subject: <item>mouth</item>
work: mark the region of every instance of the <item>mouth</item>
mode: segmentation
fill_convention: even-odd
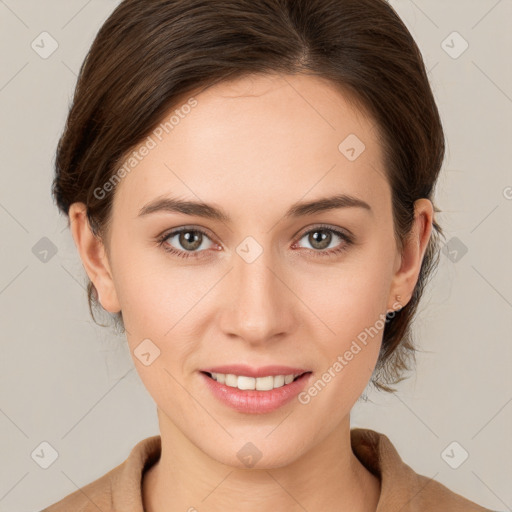
[[[263,414],[270,413],[288,404],[292,403],[297,396],[308,384],[312,377],[312,371],[299,370],[295,373],[286,373],[292,368],[286,367],[260,369],[256,371],[247,371],[247,366],[244,371],[240,371],[240,374],[213,372],[215,371],[200,370],[199,374],[212,397],[232,409],[240,413],[251,414]],[[243,373],[256,373],[261,376],[248,376]],[[223,371],[228,371],[225,366]],[[285,374],[281,372],[285,369]]]
[[[203,368],[198,372],[211,397],[230,408],[242,413],[255,414],[263,414],[272,412],[292,402],[303,390],[312,379],[313,371],[304,368],[282,365],[252,366],[245,364],[224,364],[226,365]]]
[[[209,378],[223,385],[245,391],[255,390],[258,391],[271,391],[288,385],[300,379],[307,374],[311,374],[311,371],[307,371],[296,373],[269,375],[259,377],[255,377],[244,375],[239,375],[227,373],[200,371]]]

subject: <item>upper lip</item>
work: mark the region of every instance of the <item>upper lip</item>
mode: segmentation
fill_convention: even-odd
[[[260,377],[282,375],[288,375],[292,374],[299,375],[311,371],[306,369],[279,365],[269,365],[256,368],[241,364],[235,364],[233,365],[224,365],[202,369],[201,371],[209,373],[215,373],[239,375],[257,378]]]

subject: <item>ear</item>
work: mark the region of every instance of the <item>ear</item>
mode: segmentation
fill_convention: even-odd
[[[415,213],[414,222],[409,237],[406,238],[402,252],[397,258],[396,272],[393,277],[388,300],[388,311],[400,309],[404,307],[409,301],[412,295],[418,279],[421,266],[431,233],[433,220],[433,206],[430,200],[422,198],[414,202]]]
[[[79,252],[82,263],[90,279],[94,285],[98,293],[98,299],[103,308],[107,311],[115,314],[121,310],[115,289],[111,271],[106,252],[105,247],[101,239],[92,232],[86,213],[86,205],[83,203],[74,203],[70,206],[69,215],[71,232],[75,243]]]

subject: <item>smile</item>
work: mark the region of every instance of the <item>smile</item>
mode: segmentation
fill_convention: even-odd
[[[312,375],[310,371],[299,374],[281,374],[256,377],[241,375],[201,371],[199,374],[207,388],[211,393],[212,397],[221,403],[241,413],[256,414],[263,414],[272,412],[291,402],[306,386]]]

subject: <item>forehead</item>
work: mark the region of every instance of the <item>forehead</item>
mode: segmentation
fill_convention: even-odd
[[[136,212],[148,201],[165,193],[226,204],[230,196],[242,197],[246,208],[259,208],[271,198],[278,197],[291,202],[336,191],[365,197],[366,201],[382,201],[382,194],[388,186],[383,169],[382,152],[375,122],[353,103],[347,95],[329,81],[317,77],[301,75],[255,75],[215,85],[175,105],[166,115],[150,136],[136,148],[137,158],[124,168],[129,171],[117,186],[114,198],[115,208]]]

